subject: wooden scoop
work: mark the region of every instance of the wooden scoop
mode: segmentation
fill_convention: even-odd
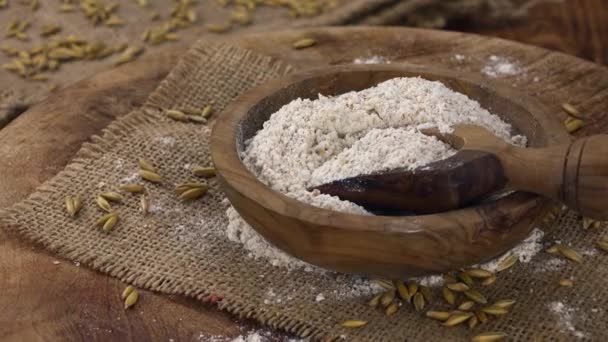
[[[406,170],[393,170],[383,173],[357,176],[324,184],[313,188],[325,194],[334,195],[361,205],[372,210],[398,210],[419,213],[431,213],[455,209],[479,200],[490,193],[506,187],[539,194],[561,202],[587,217],[603,220],[608,219],[608,135],[596,135],[583,138],[570,143],[542,148],[520,148],[506,143],[484,128],[471,125],[458,125],[452,134],[442,134],[435,130],[428,130],[423,133],[435,136],[459,150],[454,156],[412,171]]]

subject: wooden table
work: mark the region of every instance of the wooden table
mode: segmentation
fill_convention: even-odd
[[[241,334],[243,329],[255,327],[252,322],[238,321],[213,307],[182,298],[158,295],[144,291],[141,300],[133,310],[123,311],[119,294],[125,285],[112,278],[78,266],[69,260],[60,260],[4,230],[0,230],[0,340],[28,341],[59,340],[91,341],[128,340],[188,341],[203,340],[212,335],[229,337]],[[487,81],[508,82],[552,104],[557,115],[565,116],[559,109],[559,101],[569,101],[579,106],[590,118],[582,134],[604,130],[607,124],[608,69],[576,58],[510,42],[466,34],[396,28],[332,28],[294,32],[290,31],[233,37],[231,43],[287,60],[298,69],[319,65],[350,62],[355,58],[382,54],[392,60],[421,64],[441,64],[449,67],[478,72],[483,61],[479,56],[494,53],[515,56],[526,70],[526,79],[517,76]],[[175,63],[184,50],[175,50],[163,55],[149,56],[139,61],[105,72],[67,88],[28,110],[0,132],[0,209],[24,198],[43,182],[63,168],[81,145],[115,118],[140,105]],[[316,47],[299,51],[292,50],[289,43],[297,37],[310,34],[318,38],[319,43]],[[455,54],[473,58],[470,63],[460,64]]]

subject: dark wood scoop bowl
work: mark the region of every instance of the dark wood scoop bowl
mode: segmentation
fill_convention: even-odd
[[[450,134],[442,134],[436,129],[427,130],[423,133],[435,136],[459,150],[456,155],[415,170],[393,170],[367,175],[361,175],[331,182],[313,188],[323,193],[339,197],[372,209],[397,210],[419,213],[432,213],[455,209],[479,200],[491,193],[506,187],[536,193],[563,203],[587,217],[602,220],[608,219],[608,135],[598,135],[586,137],[573,142],[541,148],[521,148],[508,144],[483,127],[472,125],[459,125]]]
[[[390,278],[415,276],[448,271],[490,259],[506,251],[528,236],[536,220],[543,216],[552,204],[548,199],[530,193],[516,192],[496,200],[460,209],[429,215],[407,216],[366,216],[343,213],[311,206],[274,191],[260,182],[240,161],[239,152],[243,150],[244,142],[255,135],[272,113],[296,98],[317,98],[318,94],[336,95],[355,90],[361,90],[395,77],[419,76],[431,80],[439,80],[451,89],[465,94],[513,125],[516,132],[528,136],[530,147],[542,147],[568,143],[570,139],[560,120],[544,106],[533,99],[505,88],[485,85],[481,80],[454,72],[401,64],[383,65],[343,65],[308,71],[293,75],[261,85],[242,95],[222,112],[215,124],[211,140],[211,151],[221,184],[229,200],[243,218],[265,238],[282,250],[310,263],[336,271],[381,276]]]

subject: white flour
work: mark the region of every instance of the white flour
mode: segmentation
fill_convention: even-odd
[[[518,257],[518,261],[522,263],[527,263],[531,261],[533,257],[543,249],[542,239],[544,235],[543,231],[537,228],[535,228],[528,237],[510,251],[495,259],[485,264],[481,265],[482,268],[492,272],[496,272],[500,263],[511,255],[515,255]]]
[[[375,56],[367,57],[360,57],[353,60],[354,65],[355,64],[389,64],[392,62],[385,57],[377,55],[373,55]]]
[[[517,75],[521,73],[521,68],[518,63],[511,61],[506,58],[493,55],[488,58],[488,60],[486,64],[481,71],[486,75],[493,78],[505,76],[510,76]]]
[[[449,146],[418,131],[423,128],[438,127],[440,131],[449,132],[456,123],[473,123],[485,127],[508,142],[519,145],[525,144],[525,136],[511,136],[511,126],[495,115],[480,107],[479,103],[462,94],[451,90],[441,83],[418,78],[395,78],[358,92],[350,92],[334,97],[319,96],[317,100],[297,99],[284,106],[271,116],[253,138],[246,142],[246,149],[241,155],[244,165],[268,186],[291,197],[318,207],[358,214],[369,214],[365,209],[353,203],[335,197],[308,191],[308,187],[321,184],[328,181],[400,167],[413,169],[450,156],[456,152]],[[243,220],[233,208],[228,208],[227,213],[230,222],[226,233],[230,240],[243,244],[253,258],[265,258],[272,264],[290,269],[311,266],[274,248],[260,236]]]
[[[573,308],[568,306],[562,302],[552,302],[548,304],[549,309],[553,312],[557,319],[559,325],[572,333],[576,337],[580,339],[587,337],[585,333],[577,330],[574,325],[572,321],[574,315],[576,310]]]

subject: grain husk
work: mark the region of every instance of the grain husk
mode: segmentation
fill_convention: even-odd
[[[111,207],[109,203],[105,198],[101,196],[97,196],[96,201],[96,202],[101,209],[107,212],[111,212],[112,211]]]
[[[201,166],[197,165],[192,168],[192,171],[195,176],[206,178],[211,178],[216,176],[216,170],[214,167],[206,166]]]
[[[157,172],[153,165],[148,161],[144,159],[140,158],[138,161],[138,165],[140,169],[145,170],[156,173]]]
[[[414,282],[409,282],[407,286],[409,295],[412,296],[414,296],[418,291],[418,285]]]
[[[444,285],[449,289],[453,291],[459,292],[463,292],[469,290],[470,287],[464,283],[461,282],[457,283],[453,283]]]
[[[475,304],[475,302],[473,301],[465,301],[458,306],[458,310],[466,311],[471,309]]]
[[[468,325],[469,329],[473,329],[477,326],[478,322],[478,320],[476,316],[474,315],[470,317],[468,321]]]
[[[441,321],[445,321],[450,317],[450,313],[445,311],[427,311],[426,314],[427,317],[437,320]]]
[[[383,293],[380,299],[380,304],[384,307],[386,307],[392,303],[395,298],[395,292],[397,292],[393,289],[394,290],[389,290]]]
[[[419,286],[419,291],[423,296],[425,300],[429,303],[432,301],[433,297],[433,293],[431,289],[429,287],[425,286]]]
[[[377,294],[368,301],[368,306],[372,307],[376,307],[379,305],[380,299],[382,295],[381,293],[379,294]]]
[[[116,202],[122,202],[123,198],[119,193],[112,191],[108,191],[110,192],[105,192],[100,195],[102,197],[109,201]]]
[[[516,301],[512,299],[504,299],[502,300],[497,301],[492,305],[494,306],[502,308],[506,308],[505,309],[510,307],[516,303]]]
[[[130,293],[132,293],[135,289],[136,288],[131,285],[128,285],[123,291],[121,295],[121,299],[126,299]]]
[[[496,272],[501,272],[508,269],[514,265],[518,260],[518,259],[517,255],[511,254],[510,255],[501,261],[498,266]]]
[[[340,324],[342,327],[351,328],[358,328],[363,326],[367,324],[369,322],[362,320],[349,320],[345,321]]]
[[[442,290],[442,294],[445,300],[448,304],[454,305],[455,303],[455,296],[453,292],[448,288],[447,287],[443,287]]]
[[[448,326],[449,327],[457,325],[462,323],[468,320],[473,314],[469,313],[453,313],[443,324],[444,326]]]
[[[119,188],[124,191],[126,191],[130,193],[140,193],[144,192],[145,189],[143,185],[137,184],[124,184],[119,187]]]
[[[496,282],[496,278],[497,280],[496,276],[492,275],[493,276],[484,279],[481,283],[482,286],[489,286]]]
[[[103,226],[107,221],[110,217],[117,215],[115,212],[112,212],[105,215],[104,215],[97,220],[94,224],[94,225],[99,226]]]
[[[473,337],[471,341],[474,342],[493,342],[503,340],[507,336],[505,333],[501,332],[486,332],[477,335]]]
[[[192,200],[197,199],[201,197],[208,191],[208,187],[202,187],[198,188],[193,188],[183,192],[179,197],[185,200]]]
[[[204,107],[201,113],[201,116],[206,119],[209,119],[213,113],[213,107],[210,105],[208,105]]]
[[[139,174],[142,178],[146,180],[154,183],[158,183],[162,181],[162,180],[161,176],[156,173],[146,170],[141,169],[140,171],[139,169]]]
[[[168,117],[174,120],[178,121],[187,122],[189,119],[187,115],[179,110],[170,109],[165,112],[167,116]]]
[[[136,304],[139,298],[139,294],[137,290],[138,289],[133,289],[129,295],[126,298],[124,302],[124,309],[127,309],[131,307]]]
[[[473,281],[472,279],[467,273],[463,272],[458,272],[458,276],[462,281],[464,283],[468,286],[470,287],[473,286]]]
[[[604,252],[608,253],[608,240],[601,240],[597,242],[597,247]]]
[[[565,112],[574,117],[580,118],[581,116],[581,114],[579,110],[571,104],[569,103],[563,103],[561,107]]]
[[[102,229],[106,232],[109,232],[113,230],[118,221],[118,215],[113,215],[109,217],[104,224]]]
[[[142,213],[145,217],[149,211],[150,203],[149,197],[145,195],[142,195],[140,199],[140,205]]]
[[[392,302],[387,306],[385,310],[385,314],[388,316],[392,315],[397,312],[399,308],[399,304],[395,302]]]
[[[568,259],[577,263],[581,263],[583,260],[583,256],[576,251],[568,246],[561,244],[557,246],[557,248],[562,255]]]
[[[488,319],[486,313],[480,310],[475,310],[475,315],[477,318],[479,322],[479,323],[483,323],[487,322]]]
[[[481,308],[481,311],[487,314],[494,315],[494,316],[507,314],[509,312],[504,308],[493,305],[487,307]]]
[[[424,297],[420,292],[416,292],[413,297],[413,301],[414,307],[416,311],[420,311],[424,309],[425,303]]]
[[[407,302],[409,302],[411,298],[411,296],[405,284],[401,281],[395,281],[395,286],[397,290],[399,297],[403,300]]]
[[[295,49],[302,49],[310,47],[316,44],[316,40],[315,40],[311,38],[302,38],[292,43],[292,47]]]
[[[470,268],[465,271],[470,277],[479,278],[488,278],[493,276],[493,273],[489,271],[479,268]]]
[[[474,289],[470,289],[464,292],[464,294],[470,299],[478,303],[482,304],[486,304],[487,302],[487,300],[485,296],[478,291]]]

